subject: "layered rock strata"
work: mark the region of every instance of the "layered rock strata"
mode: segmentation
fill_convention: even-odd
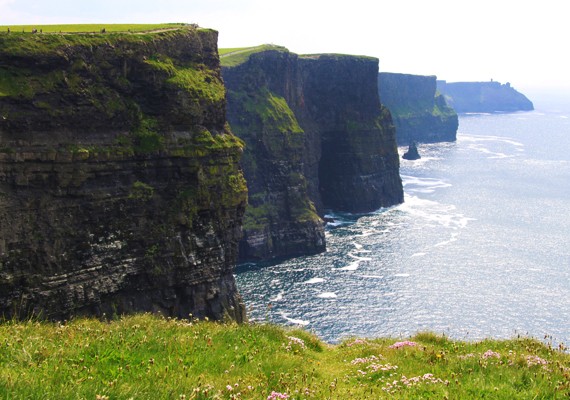
[[[226,101],[217,52],[217,31],[183,29],[155,34],[49,35],[13,34],[0,36],[0,312],[7,318],[33,315],[61,320],[76,315],[110,316],[133,311],[152,311],[179,318],[199,317],[245,319],[245,311],[232,274],[235,263],[248,194],[239,163],[244,143],[232,135],[225,114]]]
[[[458,117],[454,110],[447,105],[444,97],[436,90],[436,77],[395,73],[379,73],[379,92],[382,103],[390,110],[396,129],[396,139],[399,145],[409,145],[412,141],[427,143],[455,141],[458,127]]]
[[[245,141],[246,147],[242,163],[249,190],[249,202],[244,225],[244,238],[240,246],[240,260],[258,260],[278,256],[319,252],[325,250],[325,241],[323,217],[325,208],[348,212],[363,213],[402,202],[403,195],[394,130],[389,111],[380,104],[377,91],[378,60],[374,58],[327,54],[300,56],[281,48],[253,53],[242,63],[230,63],[221,69],[228,92],[228,120],[235,134]]]
[[[496,81],[484,82],[461,82],[447,83],[444,79],[436,82],[438,89],[445,97],[448,104],[454,108],[456,112],[461,113],[473,112],[480,113],[490,113],[498,111],[508,112],[523,111],[530,111],[534,110],[533,103],[523,94],[511,87],[510,83],[502,84]]]

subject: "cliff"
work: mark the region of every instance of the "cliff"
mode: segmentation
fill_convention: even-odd
[[[457,113],[476,112],[490,113],[497,111],[513,112],[516,111],[529,111],[534,110],[533,103],[523,94],[517,91],[508,83],[502,85],[498,82],[461,82],[449,83],[441,80],[437,82],[438,90],[444,95],[449,105],[453,107]]]
[[[324,224],[322,220],[325,208],[341,211],[358,213],[367,212],[402,202],[403,195],[394,130],[389,111],[380,104],[377,92],[377,78],[378,60],[374,58],[328,54],[299,56],[281,47],[264,46],[222,58],[222,74],[228,90],[228,120],[235,134],[245,141],[246,146],[242,163],[249,190],[249,202],[244,225],[244,237],[240,246],[240,260],[258,260],[276,256],[313,253],[325,250]]]
[[[436,89],[436,77],[394,73],[379,73],[378,85],[381,102],[390,110],[396,129],[396,139],[399,145],[408,145],[413,141],[427,143],[449,141],[455,141],[458,127],[458,117],[454,110],[448,106],[445,99]]]
[[[5,317],[33,315],[57,319],[86,314],[98,316],[146,310],[180,318],[197,317],[245,319],[245,310],[232,276],[248,194],[239,163],[244,143],[232,135],[225,114],[226,101],[217,52],[217,31],[182,29],[154,34],[58,35],[5,34],[0,36],[0,311]]]

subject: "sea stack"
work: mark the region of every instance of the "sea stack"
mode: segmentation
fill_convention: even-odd
[[[418,151],[417,146],[415,141],[413,141],[410,145],[408,150],[409,151],[404,154],[402,158],[409,160],[416,160],[421,158]]]

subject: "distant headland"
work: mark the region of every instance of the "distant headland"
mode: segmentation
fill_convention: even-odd
[[[514,89],[509,83],[503,84],[492,80],[488,82],[460,82],[448,83],[444,80],[437,80],[437,88],[440,93],[444,95],[448,105],[454,108],[457,113],[476,112],[491,112],[502,111],[506,112],[523,111],[529,111],[534,110],[533,103],[523,94]]]

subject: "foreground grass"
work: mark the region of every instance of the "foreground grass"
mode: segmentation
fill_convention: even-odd
[[[73,321],[65,325],[33,322],[6,322],[0,325],[0,397],[24,399],[229,399],[377,399],[381,398],[428,399],[490,398],[495,399],[561,399],[570,397],[570,356],[532,339],[522,338],[504,341],[489,340],[473,343],[456,342],[430,333],[419,334],[404,343],[391,339],[350,339],[337,346],[327,345],[306,331],[261,324],[245,325],[170,320],[145,314],[132,316],[108,323],[90,319]]]
[[[23,29],[26,33],[31,33],[32,29],[43,30],[43,33],[53,33],[57,32],[68,33],[89,33],[94,32],[99,33],[103,28],[108,32],[122,32],[135,31],[139,32],[165,29],[180,28],[186,25],[181,23],[147,24],[73,24],[51,25],[0,25],[0,32],[5,32],[9,29],[13,32],[22,32]]]

